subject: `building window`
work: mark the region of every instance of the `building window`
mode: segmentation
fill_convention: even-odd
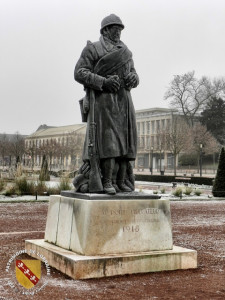
[[[140,123],[137,123],[137,130],[139,136],[140,134]]]
[[[151,136],[151,147],[154,147],[154,136]]]
[[[150,135],[150,130],[151,126],[150,125],[150,121],[148,121],[147,124],[147,134]]]
[[[167,129],[170,129],[171,127],[171,120],[169,119],[167,119]]]
[[[157,149],[160,149],[160,141],[159,136],[156,136],[156,145]]]
[[[156,133],[155,132],[155,121],[151,121],[152,134]]]
[[[145,122],[142,122],[142,133],[144,136],[145,132]]]
[[[160,120],[157,120],[156,123],[156,131],[159,132],[160,130]]]
[[[141,141],[140,137],[138,137],[138,142],[137,140],[138,147],[140,147]]]

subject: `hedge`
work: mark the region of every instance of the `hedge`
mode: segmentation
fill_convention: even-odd
[[[157,182],[186,182],[185,180],[179,179],[174,179],[177,177],[184,177],[182,176],[176,176],[158,175],[149,175],[139,174],[135,174],[135,180],[138,181]],[[202,185],[213,185],[213,182],[214,178],[202,177],[192,177],[186,176],[187,178],[191,178],[191,180],[188,180],[188,183]]]

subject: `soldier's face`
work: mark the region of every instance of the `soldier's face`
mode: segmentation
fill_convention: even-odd
[[[108,26],[107,29],[109,37],[109,38],[115,42],[119,42],[120,40],[121,33],[122,29],[122,27],[118,25],[110,25],[112,26]]]

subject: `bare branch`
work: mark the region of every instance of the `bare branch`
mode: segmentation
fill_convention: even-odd
[[[171,82],[169,87],[166,92],[164,98],[165,100],[169,100],[172,107],[177,109],[182,112],[185,118],[189,125],[193,126],[195,117],[197,113],[201,111],[208,101],[213,97],[217,97],[222,95],[225,97],[225,78],[211,80],[205,76],[200,79],[195,78],[195,73],[193,71],[180,75],[176,75]]]

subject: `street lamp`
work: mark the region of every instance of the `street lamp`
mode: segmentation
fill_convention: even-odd
[[[202,149],[203,145],[201,143],[200,145],[200,177],[202,177]]]
[[[153,175],[153,146],[151,146],[151,175]]]

